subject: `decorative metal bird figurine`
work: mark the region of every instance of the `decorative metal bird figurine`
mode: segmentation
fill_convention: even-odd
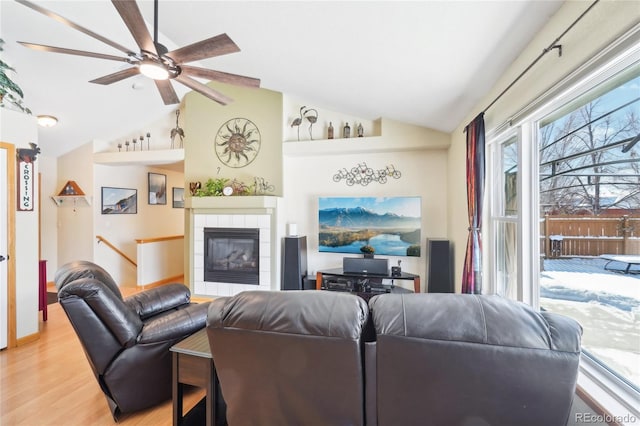
[[[298,141],[300,141],[299,130],[300,126],[302,122],[303,116],[303,111],[306,107],[307,106],[302,106],[299,111],[300,117],[294,119],[291,125],[291,127],[297,126],[298,128],[297,137],[298,135]]]
[[[303,114],[304,116],[310,123],[309,129],[310,139],[313,140],[312,132],[312,128],[313,124],[317,122],[318,117],[318,113],[316,109],[310,108],[305,110]],[[307,115],[310,114],[312,115]]]
[[[183,139],[185,135],[184,131],[183,129],[179,127],[178,120],[180,114],[180,110],[176,110],[176,126],[175,128],[171,130],[171,147],[173,150],[174,146],[174,141],[176,136],[180,136],[180,143],[179,148],[183,148]]]

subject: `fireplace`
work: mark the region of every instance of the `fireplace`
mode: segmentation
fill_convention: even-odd
[[[282,221],[278,213],[282,211],[281,198],[273,196],[231,196],[229,197],[188,197],[184,200],[187,211],[187,227],[189,235],[189,268],[184,272],[189,274],[189,278],[192,294],[205,297],[232,296],[242,292],[256,290],[271,291],[280,289],[280,265],[281,239],[284,234]],[[205,230],[221,228],[233,231],[250,230],[258,229],[259,237],[258,249],[254,249],[254,255],[257,259],[258,277],[251,280],[243,278],[240,283],[232,282],[224,277],[213,276],[208,271],[205,279],[205,250],[209,250],[205,242]],[[240,239],[247,239],[244,234]]]
[[[256,228],[204,228],[204,280],[210,282],[220,282],[259,285],[260,257],[260,230]]]

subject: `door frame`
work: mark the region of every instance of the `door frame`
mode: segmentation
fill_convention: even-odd
[[[7,233],[7,246],[8,250],[7,271],[7,349],[17,346],[16,307],[15,257],[15,239],[16,233],[15,228],[16,194],[16,163],[14,160],[16,157],[16,149],[14,145],[9,143],[0,141],[0,149],[5,149],[7,152],[7,221],[8,228]]]

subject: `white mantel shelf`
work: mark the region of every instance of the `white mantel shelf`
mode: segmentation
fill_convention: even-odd
[[[93,158],[94,163],[115,166],[138,165],[155,165],[176,164],[184,161],[184,149],[168,149],[166,150],[128,151],[114,152],[106,152],[94,153]]]
[[[276,208],[279,197],[275,196],[212,196],[208,197],[185,197],[185,208],[190,209],[269,209]]]

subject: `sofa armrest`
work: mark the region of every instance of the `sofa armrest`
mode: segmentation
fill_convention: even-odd
[[[138,343],[151,343],[163,341],[181,339],[201,329],[205,326],[209,302],[192,304],[183,308],[151,320],[145,323],[138,337]]]
[[[124,299],[125,303],[133,310],[137,313],[139,317],[143,320],[171,309],[190,303],[190,292],[189,288],[182,284],[176,283],[166,285],[150,289],[140,293],[135,294]]]

